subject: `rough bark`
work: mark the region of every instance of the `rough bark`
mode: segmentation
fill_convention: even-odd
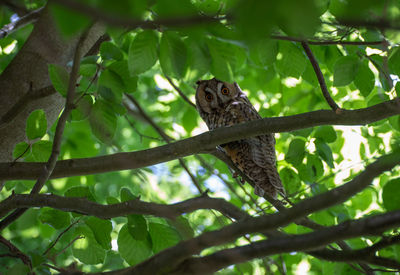
[[[48,74],[48,64],[57,64],[65,67],[72,59],[80,33],[73,37],[66,38],[61,35],[56,25],[48,8],[44,8],[31,34],[23,46],[15,57],[0,76],[0,117],[4,114],[23,96],[28,93],[47,87],[51,84]],[[57,93],[30,102],[25,107],[13,120],[5,124],[0,127],[0,161],[8,161],[12,160],[12,152],[15,145],[20,142],[26,140],[25,131],[25,127],[26,119],[33,110],[42,109],[45,111],[49,128],[57,118],[64,104],[64,99]],[[104,32],[104,28],[100,25],[94,25],[91,29],[83,48],[86,53]]]

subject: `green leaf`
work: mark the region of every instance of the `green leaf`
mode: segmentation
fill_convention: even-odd
[[[71,36],[88,27],[91,21],[87,16],[83,14],[65,7],[64,6],[51,3],[50,8],[53,15],[52,17],[56,21],[57,25],[63,34],[70,37]]]
[[[101,57],[105,60],[109,59],[118,60],[122,60],[123,58],[124,57],[122,52],[119,47],[117,47],[114,43],[107,41],[106,41],[102,43],[100,47],[100,53]]]
[[[325,142],[330,143],[334,142],[337,138],[336,132],[332,126],[319,126],[314,134],[314,137],[320,139]]]
[[[130,200],[134,200],[138,199],[138,197],[131,193],[133,192],[129,191],[131,190],[127,188],[122,188],[120,191],[120,196],[121,202],[125,202]]]
[[[384,185],[382,195],[383,204],[386,210],[391,211],[400,209],[400,202],[399,198],[400,194],[400,178],[396,178],[396,179],[391,180]]]
[[[132,214],[134,215],[128,215],[128,224],[127,222],[129,232],[135,240],[144,240],[147,236],[148,235],[147,222],[143,215],[138,215]]]
[[[106,87],[112,90],[113,92],[114,93],[123,95],[121,94],[124,92],[125,88],[123,79],[115,72],[108,68],[103,71],[102,72],[100,76],[98,81],[99,85]]]
[[[34,111],[30,113],[29,117],[27,118],[26,127],[26,136],[31,140],[42,137],[46,134],[47,128],[47,123],[46,116],[44,110],[40,109]]]
[[[304,72],[307,66],[307,62],[306,58],[303,53],[296,45],[291,42],[279,42],[280,50],[281,55],[282,53],[282,58],[276,62],[276,65],[279,73],[284,77],[290,77],[299,78]]]
[[[197,120],[198,114],[195,109],[190,106],[187,109],[184,113],[182,119],[182,125],[185,129],[188,134],[190,134],[192,131],[197,125]]]
[[[149,223],[149,232],[152,240],[153,246],[153,252],[156,253],[167,248],[177,244],[181,239],[179,234],[176,230],[171,227],[162,224],[156,223]]]
[[[110,250],[111,248],[111,236],[112,226],[111,221],[107,220],[100,219],[96,217],[87,217],[89,218],[85,219],[85,224],[92,230],[95,239],[100,246],[106,250]]]
[[[38,162],[47,162],[51,154],[52,150],[52,142],[43,140],[40,140],[32,145],[32,149],[31,150],[33,159]]]
[[[71,120],[76,121],[78,121],[86,119],[89,115],[94,104],[93,101],[92,97],[89,95],[85,95],[87,96],[83,96],[76,105],[76,108],[72,110],[71,115]]]
[[[137,76],[131,76],[129,72],[128,66],[128,62],[124,60],[125,61],[121,61],[115,62],[109,66],[109,69],[119,75],[119,76],[122,80],[122,82],[124,86],[124,92],[131,93],[136,91],[138,78]]]
[[[358,72],[360,64],[359,58],[355,56],[345,56],[338,58],[334,66],[334,78],[333,85],[338,87],[341,86],[345,86],[351,83],[355,78]]]
[[[303,162],[302,161],[304,157],[305,153],[305,141],[301,139],[296,138],[291,141],[288,151],[285,156],[285,160],[289,163],[294,164],[292,165],[296,166]]]
[[[59,93],[64,97],[66,97],[67,92],[69,83],[69,74],[67,70],[63,67],[59,65],[55,64],[49,64],[48,67],[49,76],[52,84],[56,91]]]
[[[393,47],[389,55],[388,62],[389,69],[390,69],[392,73],[397,75],[400,76],[400,47]]]
[[[89,118],[90,126],[94,135],[102,142],[107,144],[111,144],[114,136],[117,125],[117,118],[111,106],[106,102],[102,100],[97,100],[92,109]]]
[[[88,187],[80,186],[75,186],[77,187],[73,187],[65,191],[64,196],[66,197],[70,197],[85,198],[89,200],[94,202],[96,201],[95,198],[92,193]]]
[[[331,149],[326,143],[318,139],[317,138],[314,142],[316,147],[316,150],[319,156],[332,168],[334,168],[333,157]]]
[[[167,32],[169,31],[163,33],[161,40],[160,47],[160,51],[159,56],[160,64],[164,74],[170,76],[177,78],[182,78],[186,72],[187,66],[187,49],[180,36],[173,32]]]
[[[147,239],[145,240],[138,240],[134,239],[130,233],[129,234],[128,225],[124,225],[119,232],[117,242],[118,246],[118,250],[123,258],[128,263],[132,266],[137,264],[143,261],[152,255],[151,246]]]
[[[95,74],[97,70],[97,65],[95,64],[81,64],[80,67],[80,71],[79,73],[83,76],[90,77],[94,77]]]
[[[202,76],[206,73],[210,71],[211,61],[210,63],[211,58],[209,54],[205,48],[200,45],[196,39],[189,38],[185,42],[187,46],[188,52],[188,67],[189,69],[187,73],[185,78],[189,81],[196,80]]]
[[[61,229],[66,227],[69,226],[70,222],[70,215],[69,213],[54,209],[45,207],[47,208],[42,208],[40,211],[39,217],[40,222],[44,224],[48,224],[56,229]]]
[[[263,39],[254,44],[252,48],[250,50],[250,57],[254,63],[255,62],[257,65],[268,66],[273,66],[271,65],[275,62],[278,52],[278,41],[270,39]]]
[[[83,225],[76,228],[74,232],[76,236],[84,237],[75,241],[72,246],[72,251],[74,256],[84,263],[90,265],[100,264],[104,262],[106,253],[104,249],[100,246],[96,239],[92,230],[86,225]]]
[[[244,49],[232,43],[230,43],[216,39],[208,39],[207,44],[211,57],[211,73],[219,79],[224,81],[233,82],[233,77],[235,72],[239,70],[245,64],[246,58],[246,54]]]
[[[130,74],[134,75],[142,73],[150,69],[156,63],[157,59],[158,41],[158,36],[154,31],[146,30],[136,35],[129,48],[128,61],[128,65]]]
[[[25,142],[21,142],[17,144],[16,144],[13,151],[13,157],[14,159],[22,157],[27,157],[31,152],[31,150],[30,145],[29,145]]]
[[[186,240],[194,237],[195,235],[194,231],[189,221],[184,217],[180,216],[172,220],[170,219],[167,220],[168,224],[170,225],[178,231],[182,239]]]
[[[360,211],[364,211],[367,210],[373,201],[373,192],[370,188],[366,188],[368,189],[364,189],[361,193],[359,193],[351,198],[351,203],[354,209],[356,209]]]
[[[301,185],[300,179],[296,172],[293,170],[287,167],[286,167],[281,170],[280,170],[279,174],[281,178],[283,184],[288,195],[296,192],[298,192],[299,189]]]
[[[375,77],[373,73],[370,69],[367,64],[364,63],[360,65],[358,72],[354,80],[354,83],[364,97],[366,97],[370,94],[373,89],[375,85]]]
[[[309,174],[311,178],[311,181],[315,181],[321,177],[323,175],[324,171],[322,162],[320,159],[320,158],[313,154],[308,154],[307,157],[307,169],[309,170]]]

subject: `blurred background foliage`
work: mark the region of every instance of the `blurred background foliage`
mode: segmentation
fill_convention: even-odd
[[[278,1],[236,0],[162,0],[108,1],[83,0],[78,2],[94,13],[69,8],[56,2],[49,7],[61,32],[68,38],[85,29],[95,17],[117,19],[122,22],[155,21],[154,25],[143,25],[145,29],[125,27],[106,19],[107,35],[97,54],[85,57],[80,65],[79,101],[65,129],[60,159],[79,158],[147,149],[162,145],[169,141],[191,137],[207,130],[193,106],[188,101],[194,102],[196,80],[215,77],[227,81],[236,81],[246,93],[262,117],[285,116],[329,108],[321,93],[314,70],[300,43],[288,40],[307,40],[315,42],[310,46],[318,62],[333,98],[341,108],[350,109],[364,108],[396,97],[400,86],[396,82],[400,74],[399,25],[383,25],[399,21],[400,1],[346,0],[282,0]],[[65,267],[74,263],[83,271],[105,271],[134,265],[181,240],[227,225],[230,220],[213,211],[197,211],[173,221],[149,216],[134,215],[106,220],[43,208],[30,210],[25,215],[3,231],[3,235],[31,257],[37,274],[48,274],[50,269],[42,263]],[[196,196],[208,189],[210,196],[224,198],[254,216],[276,211],[268,202],[254,195],[251,187],[234,179],[226,164],[209,155],[200,155],[136,170],[50,180],[42,192],[68,196],[82,196],[97,202],[110,204],[135,198],[160,203],[173,203]],[[350,180],[376,158],[397,148],[400,132],[399,116],[361,127],[324,126],[276,135],[278,168],[289,198],[294,203],[325,191]],[[333,225],[346,220],[400,208],[400,187],[397,169],[377,178],[373,185],[343,204],[312,214],[310,218],[321,225]],[[233,266],[219,272],[227,274],[359,274],[347,264],[323,261],[301,253],[278,255]],[[48,131],[44,111],[36,110],[27,121],[26,131],[29,142],[18,143],[13,154],[25,161],[46,161],[50,153],[55,126]],[[23,45],[32,30],[31,24],[0,40],[0,69],[4,70]],[[47,1],[35,0],[10,1],[21,9],[20,13],[6,5],[0,6],[0,24],[5,25],[12,19],[45,5]],[[49,76],[58,93],[65,95],[69,69],[49,64]],[[13,192],[28,193],[34,184],[30,181],[7,181],[0,195],[3,200]],[[14,258],[0,258],[0,271],[6,274],[20,274],[26,267]],[[364,237],[348,241],[351,248],[362,248],[375,242],[374,237]],[[400,245],[381,250],[379,254],[399,259]],[[69,229],[46,255],[42,254],[63,230],[75,221],[80,221]],[[311,230],[291,223],[284,231],[294,234]],[[371,42],[363,45],[346,45],[342,41]],[[241,238],[233,244],[246,244],[248,240]],[[255,234],[249,240],[261,239],[261,235]],[[217,250],[213,247],[203,254]],[[171,23],[175,19],[182,23]]]

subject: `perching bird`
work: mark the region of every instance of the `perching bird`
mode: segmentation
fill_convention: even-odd
[[[210,130],[224,126],[228,126],[261,118],[255,109],[237,83],[227,83],[214,78],[210,80],[201,80],[197,81],[196,104],[199,114],[205,122]],[[255,183],[254,193],[259,196],[263,196],[265,192],[274,198],[278,192],[284,195],[284,190],[276,167],[275,144],[274,134],[268,134],[227,143],[221,146],[238,168]]]

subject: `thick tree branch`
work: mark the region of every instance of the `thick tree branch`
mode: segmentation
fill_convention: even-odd
[[[145,29],[158,29],[162,26],[179,27],[187,27],[193,25],[207,24],[219,22],[221,19],[207,16],[194,15],[185,17],[171,18],[160,19],[151,21],[146,21],[123,17],[106,13],[101,10],[82,3],[78,1],[74,0],[53,0],[53,2],[58,3],[68,8],[84,14],[88,16],[97,21],[103,22],[116,27],[122,27],[132,29],[140,28]]]
[[[344,26],[358,28],[362,27],[370,29],[389,30],[400,30],[400,25],[397,24],[397,22],[392,22],[384,19],[372,21],[362,20],[358,20],[342,18],[338,19],[339,24]]]
[[[380,215],[351,221],[347,221],[335,226],[330,227],[311,233],[292,236],[256,242],[249,245],[223,250],[207,256],[199,258],[194,258],[186,260],[171,274],[207,274],[233,264],[251,260],[252,259],[275,254],[297,251],[308,251],[311,249],[320,247],[336,241],[351,238],[368,235],[375,235],[388,229],[394,228],[400,226],[400,211],[395,211]]]
[[[1,117],[0,122],[0,128],[4,125],[9,123],[10,122],[20,113],[23,108],[27,106],[27,104],[31,102],[56,93],[56,91],[53,86],[48,86],[41,89],[34,91],[29,91],[23,96]]]
[[[147,150],[125,153],[119,153],[111,155],[90,158],[63,160],[58,162],[51,177],[56,178],[70,176],[83,175],[114,171],[139,168],[176,159],[194,154],[212,152],[217,145],[222,144],[236,140],[264,134],[271,132],[285,132],[322,125],[363,125],[377,121],[392,116],[400,114],[400,105],[399,100],[395,99],[368,108],[353,110],[342,110],[340,114],[327,110],[315,111],[292,116],[267,118],[236,125],[231,127],[224,127],[190,138],[178,141],[173,143]],[[0,180],[23,179],[36,179],[43,167],[44,163],[0,163]]]
[[[167,266],[174,266],[190,256],[200,253],[203,249],[233,241],[241,236],[251,233],[262,232],[273,230],[279,227],[284,226],[309,214],[329,207],[345,201],[365,188],[370,184],[375,177],[386,171],[390,170],[400,162],[400,153],[393,153],[379,159],[366,167],[364,171],[357,176],[351,181],[341,186],[319,195],[302,201],[291,208],[277,213],[255,218],[249,218],[243,221],[229,225],[219,230],[204,233],[197,237],[180,243],[173,247],[165,250],[137,266],[137,270],[139,274],[157,272],[154,268],[157,264],[159,268]],[[330,232],[331,228],[323,228],[316,232]],[[400,219],[400,211],[392,213],[394,216],[398,215]],[[380,232],[386,228],[383,223]],[[400,220],[396,220],[395,224],[399,224]],[[315,244],[320,246],[324,243],[317,243]],[[383,215],[385,219],[390,217]],[[331,239],[331,243],[337,239]],[[373,230],[378,230],[378,226]]]
[[[79,74],[80,61],[84,54],[83,50],[83,46],[90,30],[90,28],[82,34],[77,44],[73,60],[73,63],[71,73],[70,73],[65,106],[63,111],[59,119],[57,124],[53,141],[52,149],[51,154],[47,162],[43,167],[35,184],[31,191],[31,194],[35,194],[39,193],[42,188],[51,175],[53,171],[57,161],[60,151],[62,140],[62,136],[64,131],[65,125],[69,115],[74,108],[74,102],[76,85]],[[21,208],[16,210],[0,222],[0,230],[3,229],[14,221],[24,213],[28,208]],[[0,215],[2,217],[4,216]]]
[[[340,108],[336,103],[331,96],[329,92],[323,75],[318,63],[307,42],[301,42],[301,44],[307,55],[312,65],[317,77],[323,95],[325,99],[329,105],[332,109],[332,110],[336,112],[336,111],[340,110]]]
[[[0,215],[4,215],[11,210],[18,208],[45,207],[49,207],[63,211],[74,212],[86,215],[94,216],[103,219],[107,219],[124,216],[131,214],[150,215],[167,218],[175,218],[180,215],[202,209],[214,209],[231,218],[237,220],[243,220],[248,214],[223,199],[211,198],[205,195],[169,205],[146,202],[138,200],[133,200],[116,204],[106,205],[99,204],[88,200],[84,198],[64,197],[56,195],[32,194],[15,194],[0,203]]]
[[[370,41],[354,41],[332,40],[322,40],[318,38],[314,38],[306,39],[297,37],[293,37],[280,35],[271,35],[270,37],[273,39],[277,40],[281,40],[297,42],[304,42],[310,45],[358,45],[362,46],[375,45],[381,45],[387,42],[384,41],[386,40]]]

